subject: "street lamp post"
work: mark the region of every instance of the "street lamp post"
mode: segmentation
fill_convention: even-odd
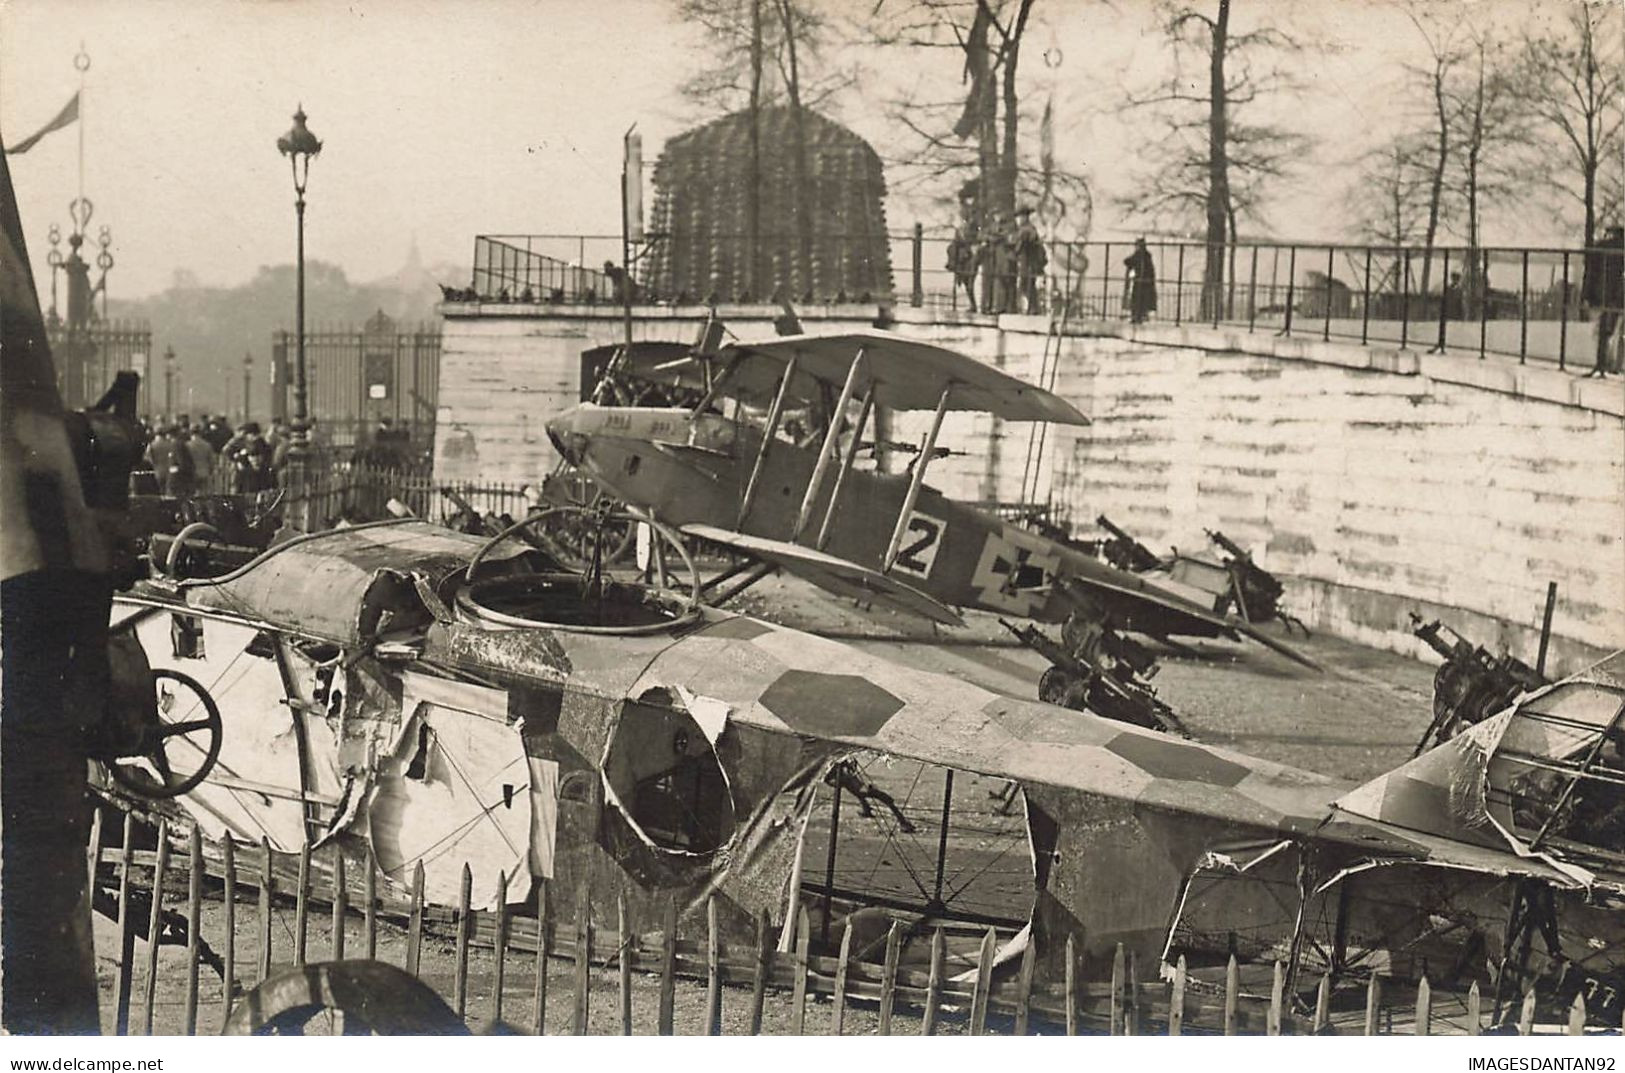
[[[167,346],[164,354],[165,366],[165,411],[166,419],[172,420],[175,414],[175,379],[176,375],[175,366],[176,357],[172,346]]]
[[[251,352],[246,352],[243,362],[243,422],[251,420],[251,393],[253,360]]]
[[[305,339],[305,292],[304,235],[305,193],[310,162],[321,150],[322,144],[306,126],[306,117],[301,105],[293,116],[294,126],[276,142],[279,151],[290,159],[294,187],[296,195],[297,239],[296,358],[294,373],[294,411],[290,421],[289,466],[302,480],[309,450],[309,425]]]

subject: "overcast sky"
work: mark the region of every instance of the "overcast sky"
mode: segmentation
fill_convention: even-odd
[[[468,263],[476,233],[614,233],[621,133],[637,121],[652,163],[662,142],[698,117],[676,88],[706,54],[703,36],[675,22],[671,0],[462,0],[452,3],[303,0],[234,4],[202,0],[0,0],[0,133],[13,143],[53,117],[80,84],[73,60],[82,42],[91,62],[84,101],[85,192],[114,237],[113,296],[135,297],[163,289],[180,269],[209,284],[239,284],[262,265],[293,260],[294,223],[289,168],[274,146],[301,102],[325,148],[310,172],[308,256],[338,263],[358,281],[398,269],[415,239],[426,262]],[[1387,129],[1399,113],[1398,63],[1415,55],[1414,31],[1396,7],[1372,0],[1235,0],[1234,21],[1285,13],[1304,31],[1334,47],[1306,61],[1309,90],[1281,106],[1286,116],[1323,136],[1303,180],[1270,215],[1273,232],[1298,239],[1353,237],[1339,211],[1350,159]],[[1125,189],[1136,141],[1150,132],[1120,108],[1120,87],[1166,63],[1148,0],[1038,0],[1024,63],[1028,102],[1056,97],[1058,155],[1097,185],[1096,237],[1110,237],[1131,226],[1109,207],[1109,194]],[[36,273],[43,271],[48,226],[67,223],[67,203],[76,191],[79,132],[70,126],[10,162]],[[886,150],[897,135],[873,103],[910,84],[952,92],[960,57],[942,50],[884,64],[862,86],[831,101],[832,113]],[[1514,213],[1488,234],[1490,242],[1573,242],[1544,221]],[[1481,0],[1479,7],[1508,22],[1551,17],[1554,6],[1530,16],[1531,0]],[[929,210],[894,197],[888,219],[901,229]],[[1041,52],[1054,47],[1058,66],[1045,67]]]

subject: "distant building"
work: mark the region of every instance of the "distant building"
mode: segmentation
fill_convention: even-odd
[[[750,217],[751,113],[741,110],[668,140],[654,170],[655,200],[648,268],[642,276],[651,298],[658,301],[767,301],[779,290],[793,300],[881,302],[891,297],[892,281],[884,208],[885,184],[881,160],[867,142],[846,128],[810,110],[803,109],[811,240],[804,256],[797,223],[794,112],[786,105],[759,109],[760,223],[753,236]]]

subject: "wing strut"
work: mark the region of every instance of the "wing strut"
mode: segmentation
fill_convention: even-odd
[[[740,531],[744,530],[745,521],[749,514],[765,462],[781,420],[790,385],[796,371],[797,359],[793,353],[785,367],[783,375],[768,414],[761,443],[741,501],[736,527]]]
[[[930,426],[924,438],[921,452],[914,467],[910,483],[899,513],[883,563],[882,572],[889,573],[896,561],[906,532],[909,520],[935,449],[936,440],[946,413],[954,385],[951,381],[944,386]]]
[[[861,443],[863,434],[874,406],[875,387],[872,383],[865,393],[851,439],[844,455],[815,545],[817,550],[825,550],[829,540],[836,509]]]
[[[836,453],[841,422],[852,397],[858,374],[864,358],[864,348],[860,346],[850,366],[838,399],[832,411],[821,449],[807,488],[793,529],[789,536],[789,543],[797,542],[811,518],[814,502],[824,480],[832,454]]]

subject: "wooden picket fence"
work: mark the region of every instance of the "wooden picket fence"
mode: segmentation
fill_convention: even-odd
[[[949,978],[944,930],[933,931],[928,973],[899,966],[902,924],[893,922],[880,964],[852,958],[850,923],[835,958],[811,953],[809,912],[799,909],[794,949],[777,950],[777,931],[762,914],[751,948],[720,943],[715,898],[708,902],[706,934],[697,938],[679,936],[677,903],[668,900],[657,943],[644,944],[630,922],[625,895],[618,900],[613,932],[594,920],[584,891],[574,921],[553,920],[545,882],[539,883],[534,916],[517,916],[505,898],[509,877],[498,874],[496,910],[472,910],[473,876],[465,864],[457,909],[426,905],[421,863],[407,900],[378,895],[374,868],[363,869],[358,892],[339,853],[313,855],[308,845],[296,857],[224,838],[208,856],[198,828],[189,829],[184,857],[172,853],[167,822],[160,821],[155,851],[134,848],[137,820],[123,812],[120,846],[101,846],[104,809],[96,810],[89,853],[90,882],[116,888],[122,944],[117,977],[116,1032],[130,1034],[132,1007],[140,1005],[140,1033],[153,1034],[166,895],[186,879],[184,1034],[200,1029],[199,979],[205,880],[216,882],[223,915],[222,994],[217,1022],[222,1025],[243,990],[288,964],[378,955],[380,927],[404,928],[404,970],[421,977],[425,933],[455,941],[451,994],[445,997],[458,1016],[540,1033],[547,1022],[551,958],[572,965],[568,995],[572,1032],[587,1034],[592,1003],[611,997],[594,995],[592,967],[618,969],[614,996],[621,1033],[633,1033],[633,973],[658,976],[658,1033],[673,1034],[678,977],[705,981],[703,1021],[707,1034],[721,1034],[724,987],[749,987],[749,1033],[761,1033],[768,993],[790,1002],[790,1034],[842,1034],[854,1002],[877,1005],[879,1035],[892,1034],[896,1014],[906,1011],[919,1019],[920,1033],[931,1036],[950,1021],[968,1034],[1354,1034],[1431,1033],[1437,1028],[1476,1035],[1487,1027],[1478,986],[1452,998],[1465,1008],[1460,1016],[1436,1015],[1437,994],[1423,977],[1409,1007],[1388,1002],[1393,982],[1380,974],[1368,977],[1363,1018],[1333,1017],[1331,976],[1320,978],[1312,1015],[1298,1011],[1286,991],[1285,967],[1276,961],[1267,996],[1246,991],[1234,956],[1228,962],[1222,988],[1191,979],[1182,956],[1170,981],[1140,981],[1132,954],[1117,946],[1109,981],[1085,981],[1079,971],[1082,936],[1067,938],[1064,981],[1046,986],[1034,983],[1034,949],[1029,943],[1013,980],[995,981],[996,932],[990,927],[981,938],[975,973]],[[489,1006],[483,1013],[470,1009],[470,951],[488,950],[492,965]],[[237,912],[254,912],[257,938],[253,980],[238,977]],[[290,948],[281,959],[273,957],[273,902],[292,898],[294,919]],[[518,1002],[504,979],[515,954],[530,956],[536,975],[527,1002]],[[328,951],[309,949],[310,915],[324,902],[332,917]],[[1535,1033],[1536,997],[1523,994],[1516,1027],[1522,1035]],[[1567,1017],[1566,1032],[1582,1035],[1588,1018],[1583,996],[1577,996]],[[829,996],[828,1024],[815,1025],[808,1009],[811,996]],[[132,915],[141,887],[152,893],[144,928]],[[359,948],[346,945],[356,915],[363,921]],[[137,997],[137,934],[147,938]]]

